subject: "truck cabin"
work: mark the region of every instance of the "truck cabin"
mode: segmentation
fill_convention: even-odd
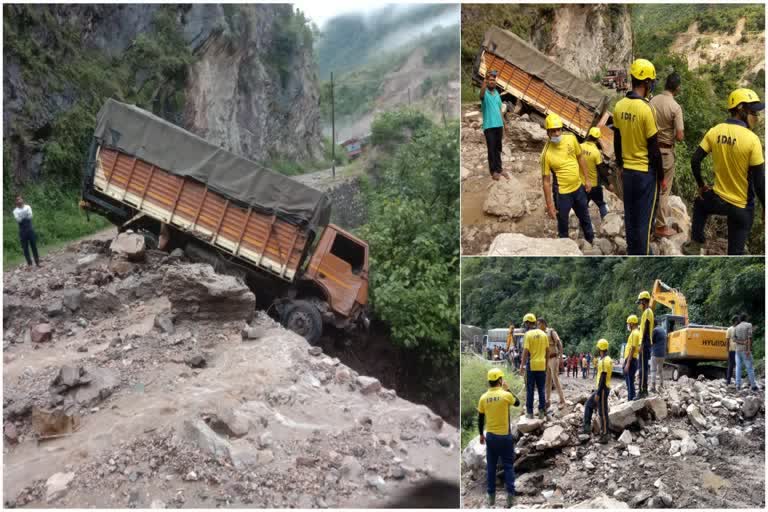
[[[686,327],[685,319],[683,316],[668,314],[659,317],[660,324],[664,329],[668,335],[671,333]]]

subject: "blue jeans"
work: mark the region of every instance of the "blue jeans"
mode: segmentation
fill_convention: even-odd
[[[557,193],[557,213],[558,235],[561,238],[568,238],[569,216],[570,210],[573,209],[579,221],[586,241],[592,243],[594,237],[594,233],[588,208],[588,197],[583,185],[577,190],[568,194]]]
[[[635,374],[637,370],[638,364],[638,360],[633,357],[630,361],[629,366],[629,371],[625,373],[625,382],[627,387],[628,399],[630,401],[634,400],[636,396],[635,389]]]
[[[529,367],[527,370],[526,393],[526,410],[528,414],[533,414],[534,385],[538,391],[539,403],[539,410],[546,410],[545,386],[546,376],[546,371],[531,371]]]
[[[743,366],[746,366],[749,381],[752,388],[756,388],[756,383],[751,354],[748,358],[746,352],[742,351],[735,351],[736,359],[736,388],[741,389],[742,373]]]
[[[515,443],[511,434],[505,435],[499,435],[491,433],[486,433],[487,493],[494,496],[496,488],[496,470],[498,459],[501,458],[504,473],[505,485],[508,495],[514,496],[514,482],[515,478],[514,471],[514,454]]]
[[[651,255],[650,242],[653,226],[653,221],[657,206],[659,186],[655,170],[650,165],[648,171],[644,172],[627,169],[623,170],[624,203],[627,255]]]
[[[584,427],[591,427],[591,421],[594,409],[596,408],[600,416],[600,428],[602,434],[607,434],[609,427],[608,404],[608,396],[610,391],[607,387],[596,391],[592,394],[585,404],[584,417]]]

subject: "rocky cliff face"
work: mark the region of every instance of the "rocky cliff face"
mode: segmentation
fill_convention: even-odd
[[[38,179],[44,167],[49,174],[50,143],[68,147],[57,138],[73,120],[79,120],[72,144],[79,148],[93,126],[93,116],[107,96],[142,105],[218,145],[257,161],[279,158],[304,161],[320,157],[322,149],[318,104],[319,91],[312,58],[312,40],[288,5],[219,5],[203,4],[168,6],[144,4],[118,5],[36,5],[4,7],[4,161],[11,161],[16,182]],[[177,57],[167,53],[176,37],[185,56],[167,65],[164,59]],[[153,79],[160,83],[153,95],[145,94]],[[164,25],[158,23],[159,13],[170,21]],[[169,71],[182,80],[166,80]]]
[[[532,33],[532,40],[539,50],[554,58],[556,62],[571,72],[585,79],[591,79],[603,69],[623,68],[628,70],[632,57],[633,36],[629,8],[625,5],[571,5],[558,7],[554,11],[554,20],[539,18]]]

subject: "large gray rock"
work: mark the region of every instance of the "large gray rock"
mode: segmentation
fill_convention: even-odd
[[[558,425],[554,425],[547,428],[540,439],[535,444],[536,449],[543,450],[561,447],[568,443],[569,437],[562,426]]]
[[[83,292],[78,289],[65,289],[63,292],[62,299],[63,305],[71,311],[75,311],[80,308],[82,302],[83,296]]]
[[[192,420],[185,420],[182,427],[182,437],[187,441],[191,442],[203,451],[215,457],[227,459],[231,458],[232,447],[230,443],[218,435],[201,419],[196,419]]]
[[[655,396],[645,399],[647,407],[652,411],[654,415],[657,420],[661,420],[665,419],[668,415],[667,404],[661,397]]]
[[[600,229],[600,233],[606,236],[611,237],[622,235],[624,232],[624,222],[622,217],[618,214],[614,212],[609,212],[602,220]]]
[[[515,152],[523,151],[530,152],[537,152],[542,150],[548,138],[546,131],[537,123],[519,120],[507,123],[507,136],[504,141],[509,143]]]
[[[682,455],[690,455],[695,454],[698,448],[697,445],[692,438],[687,437],[682,440],[680,450]]]
[[[38,324],[33,327],[30,332],[31,341],[35,343],[41,343],[50,341],[52,338],[53,329],[50,323],[43,323],[42,324]]]
[[[66,494],[69,485],[75,476],[75,472],[70,472],[66,473],[56,473],[46,480],[46,501],[50,503],[62,497]]]
[[[79,377],[80,383],[87,376],[88,380],[87,384],[77,386],[67,393],[72,401],[80,407],[85,408],[93,407],[108,397],[120,386],[121,382],[120,375],[118,371],[107,368],[91,368],[86,370],[85,374]]]
[[[572,508],[583,509],[627,509],[631,507],[628,504],[610,497],[605,494],[601,494],[596,497],[589,500],[583,501],[573,506]]]
[[[523,216],[527,213],[526,204],[526,191],[517,178],[512,176],[508,180],[502,177],[500,180],[492,182],[491,188],[488,196],[483,206],[483,211],[488,214],[506,218],[516,219]]]
[[[130,261],[138,262],[144,260],[145,256],[145,241],[144,236],[136,233],[129,233],[125,232],[119,234],[112,242],[109,250],[113,253],[124,257]]]
[[[686,409],[686,413],[688,418],[692,425],[700,429],[706,428],[707,424],[706,420],[702,414],[698,406],[694,404],[690,404]]]
[[[620,404],[617,406],[611,408],[609,412],[609,425],[611,429],[617,432],[621,432],[638,421],[638,412],[645,408],[645,400],[635,400]]]
[[[533,238],[517,233],[505,233],[497,236],[493,241],[488,252],[487,256],[583,256],[582,252],[579,250],[577,242],[568,238],[559,238],[555,239],[543,238]]]
[[[754,417],[759,411],[762,403],[758,397],[748,396],[744,401],[742,408],[742,414],[746,419],[750,419]]]
[[[462,453],[462,464],[468,469],[478,469],[485,468],[486,462],[486,449],[485,445],[480,444],[480,437],[476,435],[465,448]]]
[[[519,419],[517,424],[517,428],[520,433],[527,434],[535,432],[542,429],[544,424],[543,420],[536,418],[532,418],[530,419],[523,415]]]
[[[361,393],[366,395],[375,393],[381,390],[381,384],[379,380],[375,378],[367,376],[359,376],[357,379],[357,383],[360,387]]]
[[[242,281],[234,277],[215,273],[210,264],[192,264],[180,266],[168,266],[162,282],[162,290],[171,303],[174,315],[179,319],[184,318],[202,320],[243,320],[250,321],[255,313],[255,296]]]

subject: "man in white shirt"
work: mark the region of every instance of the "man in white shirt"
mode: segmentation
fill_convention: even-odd
[[[30,257],[30,246],[35,264],[40,267],[39,257],[36,245],[36,234],[32,225],[32,208],[24,202],[22,196],[18,195],[15,202],[16,207],[13,211],[14,217],[19,226],[20,239],[24,255],[27,262],[30,267],[32,266],[32,260]]]

